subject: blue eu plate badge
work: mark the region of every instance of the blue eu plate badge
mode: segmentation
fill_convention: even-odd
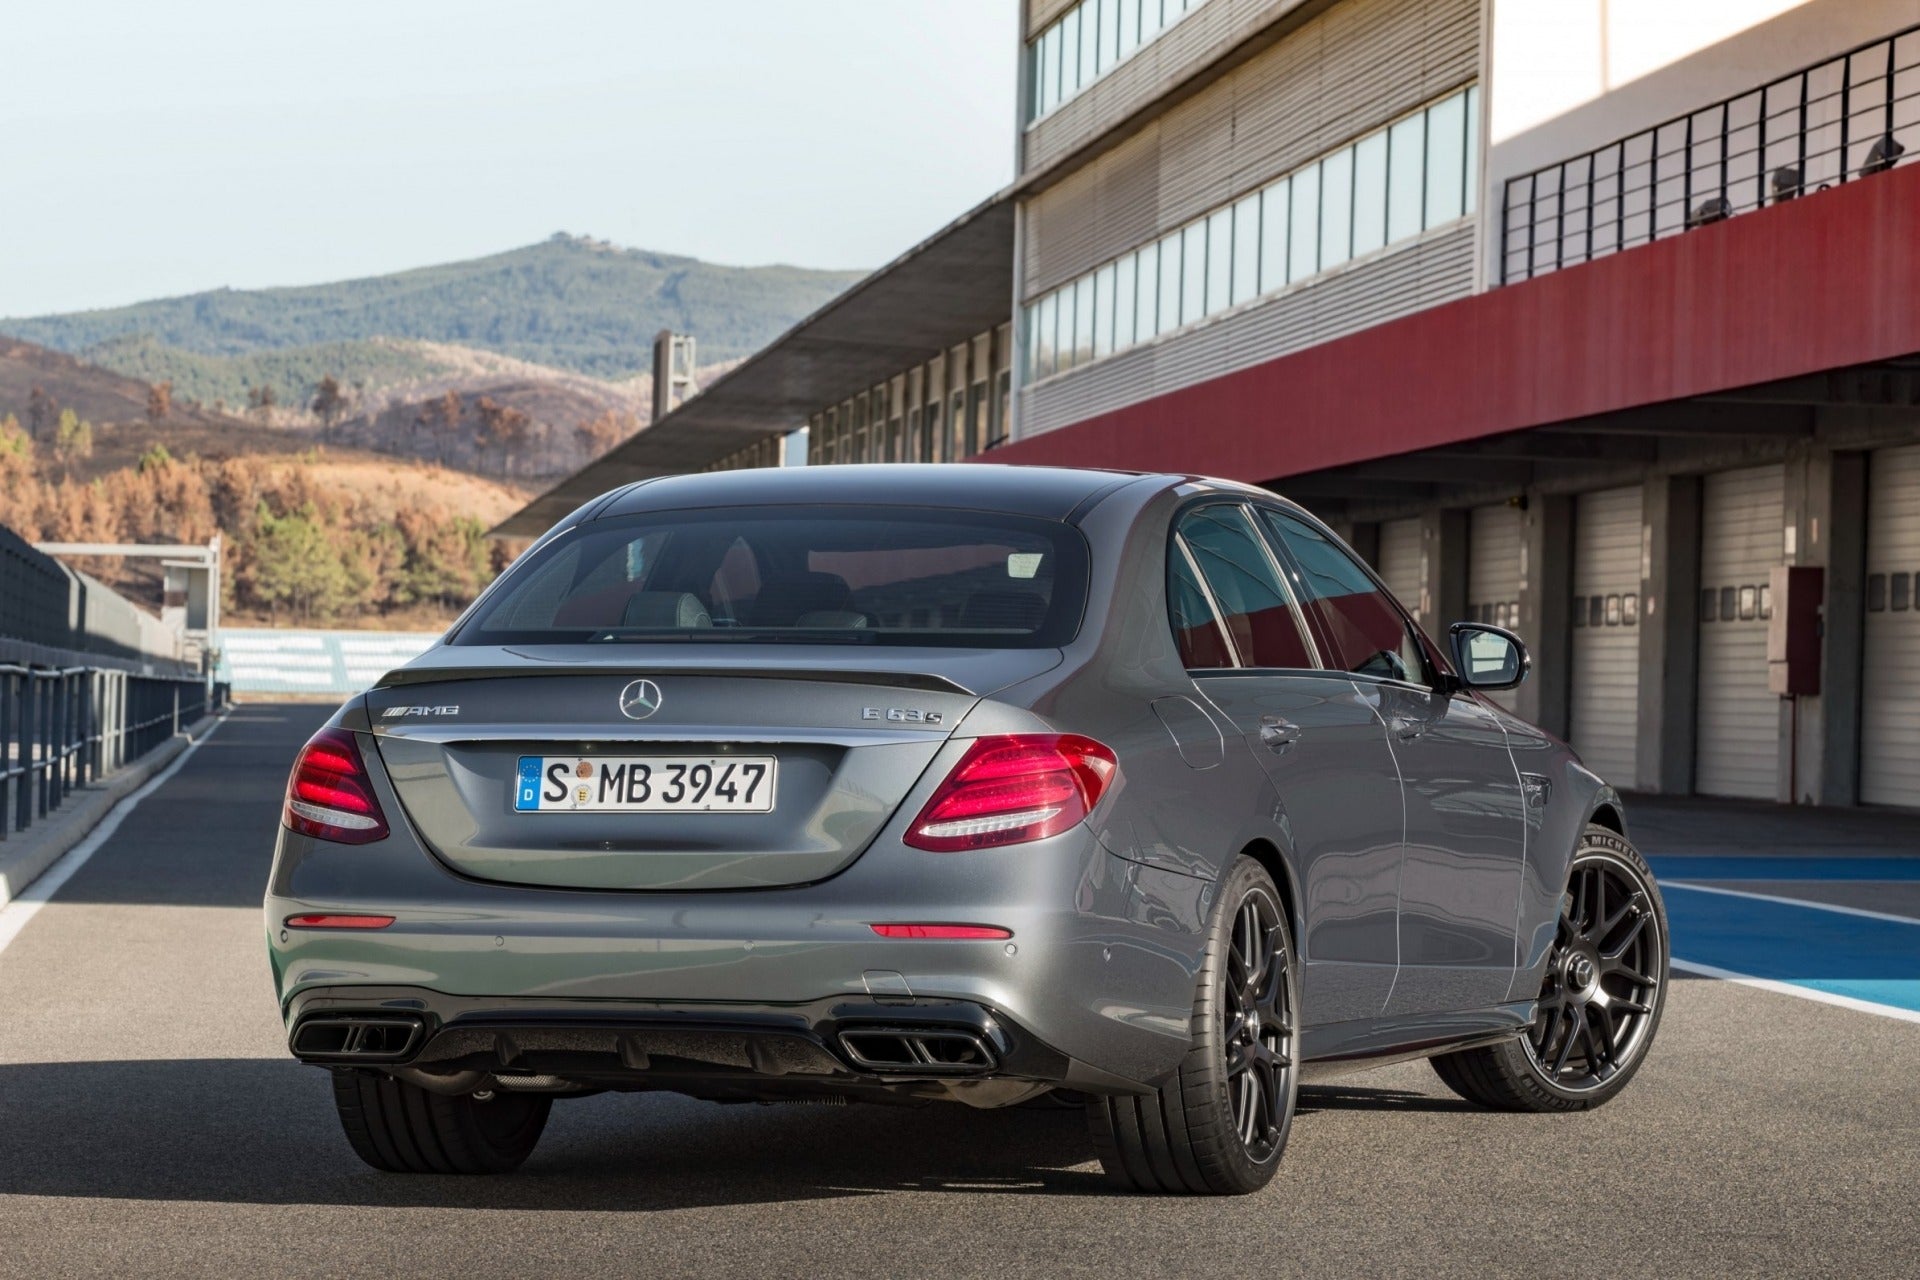
[[[543,757],[520,757],[518,761],[518,777],[516,789],[515,807],[516,811],[536,811],[539,807],[539,795]]]

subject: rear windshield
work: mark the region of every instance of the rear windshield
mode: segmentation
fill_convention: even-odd
[[[1086,543],[1065,523],[992,513],[808,506],[658,512],[581,525],[514,565],[490,602],[454,637],[454,644],[792,642],[1009,648],[1053,647],[1066,643],[1078,629],[1086,593]]]

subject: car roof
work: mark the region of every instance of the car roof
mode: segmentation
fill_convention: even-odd
[[[1111,470],[958,463],[934,466],[907,463],[758,468],[680,475],[639,482],[608,494],[585,518],[596,519],[652,510],[794,504],[870,504],[995,511],[1032,517],[1063,519],[1088,502],[1137,480],[1155,478],[1172,487],[1188,478]]]

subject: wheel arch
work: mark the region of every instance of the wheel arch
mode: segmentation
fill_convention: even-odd
[[[1592,800],[1585,824],[1598,825],[1625,839],[1630,839],[1625,819],[1624,808],[1617,793],[1610,787],[1603,787]]]
[[[1245,856],[1251,857],[1265,869],[1273,880],[1282,900],[1282,907],[1286,911],[1296,953],[1304,958],[1305,922],[1300,911],[1300,898],[1291,867],[1277,845],[1262,836],[1246,842],[1239,852]]]

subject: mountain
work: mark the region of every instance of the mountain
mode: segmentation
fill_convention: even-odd
[[[149,382],[97,367],[68,354],[12,339],[0,333],[0,420],[13,413],[24,425],[33,422],[36,389],[41,393],[43,427],[50,427],[61,409],[73,409],[80,417],[97,422],[134,422],[146,416],[150,391]],[[229,420],[223,416],[182,402],[173,406],[170,415],[183,424],[202,425]]]
[[[150,384],[171,381],[176,399],[238,411],[247,406],[252,388],[273,386],[278,403],[291,407],[308,399],[323,377],[332,376],[341,387],[379,390],[451,372],[449,365],[422,349],[429,345],[391,338],[316,343],[229,355],[211,355],[164,344],[147,333],[119,336],[84,348],[76,354],[90,364]]]
[[[449,428],[431,413],[423,424],[405,399],[370,397],[364,410],[381,421],[344,416],[327,427],[285,411],[238,416],[154,396],[149,384],[32,344],[0,337],[0,523],[28,541],[200,543],[217,530],[225,539],[226,617],[232,622],[287,620],[415,629],[443,627],[515,550],[490,544],[485,531],[523,504],[536,488],[509,476],[534,474],[553,460],[574,465],[636,424],[616,384],[455,348],[441,354],[467,389]],[[75,563],[139,603],[158,609],[161,586],[154,561],[86,556]]]
[[[545,242],[488,257],[332,284],[253,290],[225,289],[107,309],[48,316],[0,319],[0,332],[73,354],[99,349],[98,362],[114,367],[136,354],[156,374],[185,382],[187,361],[168,367],[165,348],[204,357],[242,357],[325,344],[354,344],[381,337],[426,340],[472,347],[602,378],[626,378],[648,369],[652,337],[663,327],[696,335],[703,361],[729,360],[749,355],[861,277],[863,272],[810,270],[791,266],[729,267],[559,233]],[[128,338],[147,340],[128,349]]]

